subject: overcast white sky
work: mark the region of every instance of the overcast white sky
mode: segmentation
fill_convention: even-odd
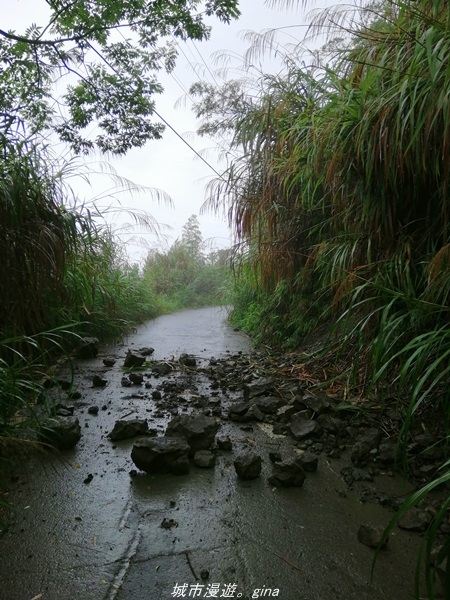
[[[193,82],[203,78],[213,84],[213,76],[204,63],[214,72],[219,68],[212,55],[219,51],[227,51],[238,57],[243,55],[249,44],[241,39],[243,31],[251,30],[259,32],[265,29],[297,25],[286,33],[286,42],[303,39],[308,22],[307,12],[300,7],[287,10],[269,8],[263,0],[240,0],[241,18],[228,26],[212,20],[212,33],[210,41],[200,43],[184,42],[173,76],[161,75],[165,91],[157,100],[156,109],[199,153],[213,146],[212,142],[192,135],[197,126],[188,102],[175,108],[177,102]],[[120,175],[142,185],[162,189],[172,197],[174,209],[160,205],[148,195],[117,194],[123,207],[136,208],[150,212],[160,223],[170,225],[173,230],[167,231],[169,244],[181,235],[181,229],[191,214],[198,214],[205,199],[205,186],[215,174],[171,131],[167,128],[163,140],[149,142],[144,148],[131,151],[124,158],[90,157],[88,161],[107,160]],[[13,29],[22,34],[31,23],[45,24],[45,0],[0,0],[2,6],[1,29]],[[230,234],[225,219],[210,214],[199,216],[203,237],[218,248],[230,245]],[[80,181],[72,180],[71,185],[84,201],[100,197],[111,188],[111,183],[106,176],[91,177],[92,185],[88,189]],[[132,243],[128,238],[128,253],[134,259],[145,256],[148,251],[143,247]],[[335,0],[316,0],[308,2],[308,7],[314,9],[339,3]],[[209,152],[207,159],[219,172],[225,165],[218,163],[214,152]],[[144,238],[149,247],[157,247],[159,242],[154,235],[144,234]],[[115,217],[118,230],[128,220],[123,215]],[[264,63],[264,69],[277,70],[276,62]]]

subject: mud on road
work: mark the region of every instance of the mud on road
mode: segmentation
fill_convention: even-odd
[[[76,447],[57,456],[47,454],[34,457],[15,473],[8,496],[14,507],[14,518],[10,528],[0,539],[0,599],[7,600],[168,600],[172,598],[239,598],[278,597],[284,600],[357,600],[374,599],[405,600],[413,598],[413,580],[418,542],[417,535],[396,529],[386,550],[380,553],[371,582],[372,549],[358,542],[357,531],[363,522],[385,527],[392,515],[391,510],[362,500],[344,482],[340,472],[349,463],[345,452],[330,456],[320,453],[317,472],[307,474],[303,487],[278,487],[267,483],[273,471],[273,453],[292,458],[315,445],[274,431],[275,417],[230,420],[230,406],[243,402],[243,387],[264,377],[253,357],[249,340],[227,324],[225,311],[217,308],[188,311],[157,318],[116,346],[102,348],[96,358],[75,362],[73,378],[81,397],[70,401],[83,433]],[[188,475],[148,474],[138,471],[129,456],[135,440],[111,441],[108,436],[117,420],[142,418],[161,436],[175,414],[210,414],[220,421],[220,435],[230,437],[232,450],[216,450],[215,467],[206,469],[191,465]],[[123,386],[123,361],[128,351],[144,347],[155,348],[143,370],[144,382]],[[247,448],[262,458],[261,476],[247,482],[238,478],[233,463],[237,454]],[[409,492],[408,485],[379,471],[371,477],[378,492],[400,496]],[[280,394],[293,399],[292,386],[277,382]],[[180,365],[179,358],[184,352],[195,358],[195,366]],[[171,366],[166,374],[151,369],[159,363]],[[95,375],[106,381],[103,387],[92,386]],[[116,360],[112,366],[103,366],[106,357]],[[59,391],[61,401],[67,403],[67,392]],[[70,377],[68,370],[59,377]]]

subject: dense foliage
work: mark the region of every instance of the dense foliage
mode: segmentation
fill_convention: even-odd
[[[226,83],[220,90],[199,82],[191,91],[197,96],[196,114],[202,121],[200,133],[228,135],[230,161],[225,177],[212,183],[209,207],[227,209],[240,249],[240,280],[234,318],[260,338],[298,348],[305,334],[324,323],[334,324],[331,361],[347,370],[333,373],[346,395],[377,394],[379,402],[399,402],[403,413],[401,440],[406,446],[414,432],[426,427],[440,441],[442,417],[448,415],[450,380],[450,295],[449,162],[450,118],[450,5],[442,0],[388,1],[352,6],[339,5],[316,14],[310,32],[327,34],[330,40],[309,67],[295,50],[286,53],[286,72],[252,81]],[[274,40],[274,32],[256,38],[250,56],[260,49],[280,48]],[[404,511],[449,477],[445,474],[408,502]],[[427,547],[428,559],[434,537],[445,512],[448,501],[433,524]],[[433,596],[432,579],[428,570],[428,593]],[[450,551],[448,544],[442,549],[441,557]]]
[[[86,153],[96,148],[121,155],[133,147],[142,147],[148,140],[161,138],[164,127],[160,119],[155,120],[154,95],[163,92],[156,76],[160,70],[173,70],[177,54],[175,40],[180,39],[204,40],[210,36],[209,16],[227,22],[239,15],[236,0],[187,0],[174,2],[167,0],[81,0],[74,2],[63,0],[48,0],[42,7],[48,14],[47,24],[33,25],[22,32],[0,30],[0,96],[2,100],[0,115],[0,130],[6,132],[27,130],[27,134],[53,131],[77,153]],[[60,90],[66,88],[63,97],[55,93],[55,82]],[[98,127],[95,139],[89,134],[93,126]]]
[[[164,127],[154,105],[154,95],[163,92],[157,77],[162,68],[170,72],[176,62],[176,39],[202,40],[209,38],[212,18],[227,22],[239,16],[236,0],[185,0],[174,2],[167,0],[83,0],[77,1],[49,0],[41,6],[48,19],[44,24],[31,26],[19,32],[0,29],[0,245],[2,259],[0,266],[0,443],[3,434],[14,421],[17,409],[26,404],[30,407],[43,392],[40,382],[47,367],[55,355],[71,348],[80,335],[97,335],[103,339],[117,336],[134,324],[157,314],[158,308],[152,287],[137,266],[132,266],[102,216],[95,209],[87,210],[66,186],[64,166],[48,149],[51,143],[60,140],[76,155],[94,150],[122,154],[134,147],[143,146],[148,140],[161,137]],[[135,221],[154,230],[154,222],[150,216],[134,214]]]
[[[388,362],[403,352],[415,358],[407,364],[413,382],[432,356],[445,355],[448,316],[449,272],[448,178],[449,84],[447,54],[450,49],[450,34],[446,3],[437,2],[385,3],[370,9],[371,20],[363,19],[343,50],[326,57],[329,65],[298,66],[293,55],[287,74],[263,77],[249,89],[234,82],[219,90],[197,85],[192,91],[198,95],[197,115],[204,119],[203,132],[231,133],[229,156],[240,155],[231,161],[225,177],[212,185],[209,204],[215,208],[226,207],[247,265],[243,276],[250,279],[267,334],[276,334],[281,341],[298,344],[306,330],[325,317],[351,315],[351,329],[364,347],[373,347],[371,376],[379,380]],[[339,9],[321,16],[323,26],[344,20],[349,9]],[[427,352],[423,354],[411,343],[417,335],[432,331],[434,337],[427,338]],[[415,397],[419,397],[430,387],[430,379],[421,378]]]
[[[196,215],[192,215],[183,228],[182,236],[166,252],[154,250],[149,252],[144,267],[144,276],[155,303],[160,311],[167,312],[180,309],[222,304],[227,302],[231,285],[230,277],[229,250],[218,250],[206,253],[204,244]]]

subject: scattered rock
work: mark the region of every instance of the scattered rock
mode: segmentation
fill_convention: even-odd
[[[93,387],[103,388],[104,387],[107,385],[107,380],[98,375],[94,375],[93,379],[92,380]]]
[[[245,480],[249,480],[257,478],[261,473],[262,464],[261,457],[254,452],[250,451],[246,451],[237,456],[234,462],[234,466],[236,471],[239,478]]]
[[[330,433],[337,434],[342,429],[344,424],[342,420],[336,417],[334,417],[329,414],[322,414],[318,416],[317,421],[325,431]]]
[[[161,528],[166,529],[170,529],[174,527],[178,527],[178,522],[173,519],[170,519],[164,518],[160,526]]]
[[[162,395],[160,391],[158,390],[153,390],[151,394],[152,398],[156,400],[160,400],[162,397]]]
[[[398,527],[405,530],[418,532],[422,532],[426,530],[431,522],[432,517],[429,513],[418,508],[415,507],[410,510],[398,520]]]
[[[129,439],[138,435],[148,435],[150,431],[148,427],[147,419],[131,419],[129,420],[117,420],[112,431],[110,432],[108,436],[111,441],[115,441]]]
[[[380,462],[386,465],[391,464],[395,462],[398,456],[399,452],[399,446],[397,442],[393,440],[385,440],[380,443],[378,450],[378,458]]]
[[[245,419],[243,418],[247,412],[249,408],[248,404],[244,402],[239,402],[231,404],[228,412],[228,416],[231,421],[241,422]]]
[[[310,420],[308,421],[296,420],[290,422],[289,429],[293,437],[298,441],[305,440],[320,434],[322,429],[320,425],[317,421]]]
[[[139,348],[139,352],[141,355],[146,357],[151,355],[155,352],[154,348],[150,347],[141,347],[143,348]]]
[[[72,382],[68,380],[64,379],[59,379],[57,383],[61,390],[66,391],[70,389],[72,385]]]
[[[128,349],[127,354],[124,361],[124,368],[131,368],[142,367],[146,361],[146,357],[137,352]]]
[[[370,428],[363,431],[357,438],[353,446],[351,453],[351,461],[356,466],[364,466],[367,462],[369,458],[371,450],[378,447],[380,436],[379,430],[374,428]]]
[[[302,400],[306,407],[310,409],[319,416],[327,412],[331,409],[331,399],[325,394],[320,392],[313,395],[305,395]]]
[[[286,435],[288,432],[288,426],[282,423],[275,423],[272,429],[273,434],[278,435]]]
[[[278,451],[269,451],[269,458],[272,463],[279,462],[283,461],[282,460],[282,456],[280,452]]]
[[[216,442],[219,449],[226,451],[231,451],[232,449],[232,443],[230,437],[226,435],[220,435],[216,437]]]
[[[309,472],[314,472],[317,470],[319,457],[317,455],[310,452],[303,452],[296,458],[296,462],[302,467],[304,471]]]
[[[111,367],[115,365],[116,361],[117,360],[111,357],[107,357],[102,360],[103,364],[107,367]]]
[[[193,460],[197,467],[204,468],[213,468],[215,465],[216,458],[213,452],[206,450],[198,450],[194,455]]]
[[[266,395],[268,396],[273,390],[274,382],[274,378],[267,378],[261,377],[250,383],[244,385],[244,399],[247,401],[257,396]]]
[[[84,484],[90,484],[93,479],[93,474],[90,473],[83,481]]]
[[[256,421],[264,421],[265,417],[264,415],[258,407],[256,403],[250,406],[248,410],[245,414],[243,418],[245,422]]]
[[[135,442],[131,453],[131,457],[134,463],[139,469],[149,473],[165,473],[184,474],[186,467],[189,469],[188,455],[190,448],[186,441],[177,437],[157,437],[155,438],[141,439]]]
[[[369,547],[374,549],[378,548],[383,539],[384,528],[375,524],[365,523],[360,526],[358,532],[358,538],[359,542]],[[386,539],[384,539],[382,547],[386,547],[389,540],[388,536]]]
[[[301,487],[305,481],[306,475],[303,468],[296,458],[291,458],[283,461],[274,463],[274,468],[272,476],[269,477],[268,481],[271,485],[285,487]]]
[[[159,362],[161,363],[153,364],[152,367],[152,373],[156,376],[165,376],[172,372],[172,368],[171,365],[165,362]]]
[[[48,419],[41,426],[38,436],[40,441],[49,444],[62,450],[65,450],[74,447],[81,437],[81,430],[78,419],[74,417],[55,416]]]
[[[56,416],[63,416],[67,417],[68,416],[72,416],[74,413],[74,407],[73,405],[69,405],[57,404],[55,407],[55,412]]]
[[[128,377],[132,384],[136,385],[140,385],[143,383],[144,377],[142,373],[130,373]]]
[[[180,355],[179,359],[179,363],[185,366],[190,367],[196,367],[197,363],[195,358],[192,356],[185,353],[184,353]]]
[[[96,358],[98,354],[98,348],[99,340],[94,337],[86,337],[81,339],[78,347],[76,353],[77,358],[82,359],[87,359]]]
[[[99,411],[99,407],[95,405],[94,406],[90,406],[88,409],[88,413],[92,415],[97,415]]]
[[[121,379],[121,386],[126,387],[131,387],[132,384],[129,378],[125,376],[124,375]]]
[[[166,432],[166,436],[171,437],[180,437],[187,441],[191,449],[191,454],[193,454],[198,450],[207,449],[213,444],[215,437],[220,425],[218,421],[214,418],[203,415],[180,415],[173,418],[169,423]]]
[[[263,396],[255,398],[255,404],[259,410],[264,413],[271,414],[276,414],[278,410],[283,403],[283,401],[281,398],[273,396]]]

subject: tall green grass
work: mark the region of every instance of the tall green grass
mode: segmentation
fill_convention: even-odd
[[[228,84],[212,95],[206,87],[198,87],[197,115],[202,118],[201,131],[228,134],[230,161],[224,177],[211,186],[210,208],[228,212],[238,242],[250,251],[239,254],[246,264],[238,288],[237,304],[240,321],[257,331],[257,319],[266,339],[281,344],[300,343],[303,331],[331,317],[338,323],[329,347],[330,357],[347,356],[346,392],[376,395],[380,400],[395,396],[402,408],[403,420],[398,434],[404,447],[418,427],[440,425],[450,432],[449,413],[450,365],[450,206],[449,202],[450,150],[450,4],[443,0],[391,1],[353,5],[338,4],[312,16],[310,35],[325,34],[329,42],[308,68],[303,61],[302,44],[285,53],[285,73]],[[272,33],[257,37],[248,57],[254,58],[260,50],[284,51]],[[437,524],[425,536],[430,548],[436,538]],[[299,4],[293,0],[274,0],[273,4],[288,5]],[[427,491],[441,486],[444,481],[440,476]],[[447,477],[448,463],[443,464],[442,477]],[[227,115],[221,131],[219,116]]]

